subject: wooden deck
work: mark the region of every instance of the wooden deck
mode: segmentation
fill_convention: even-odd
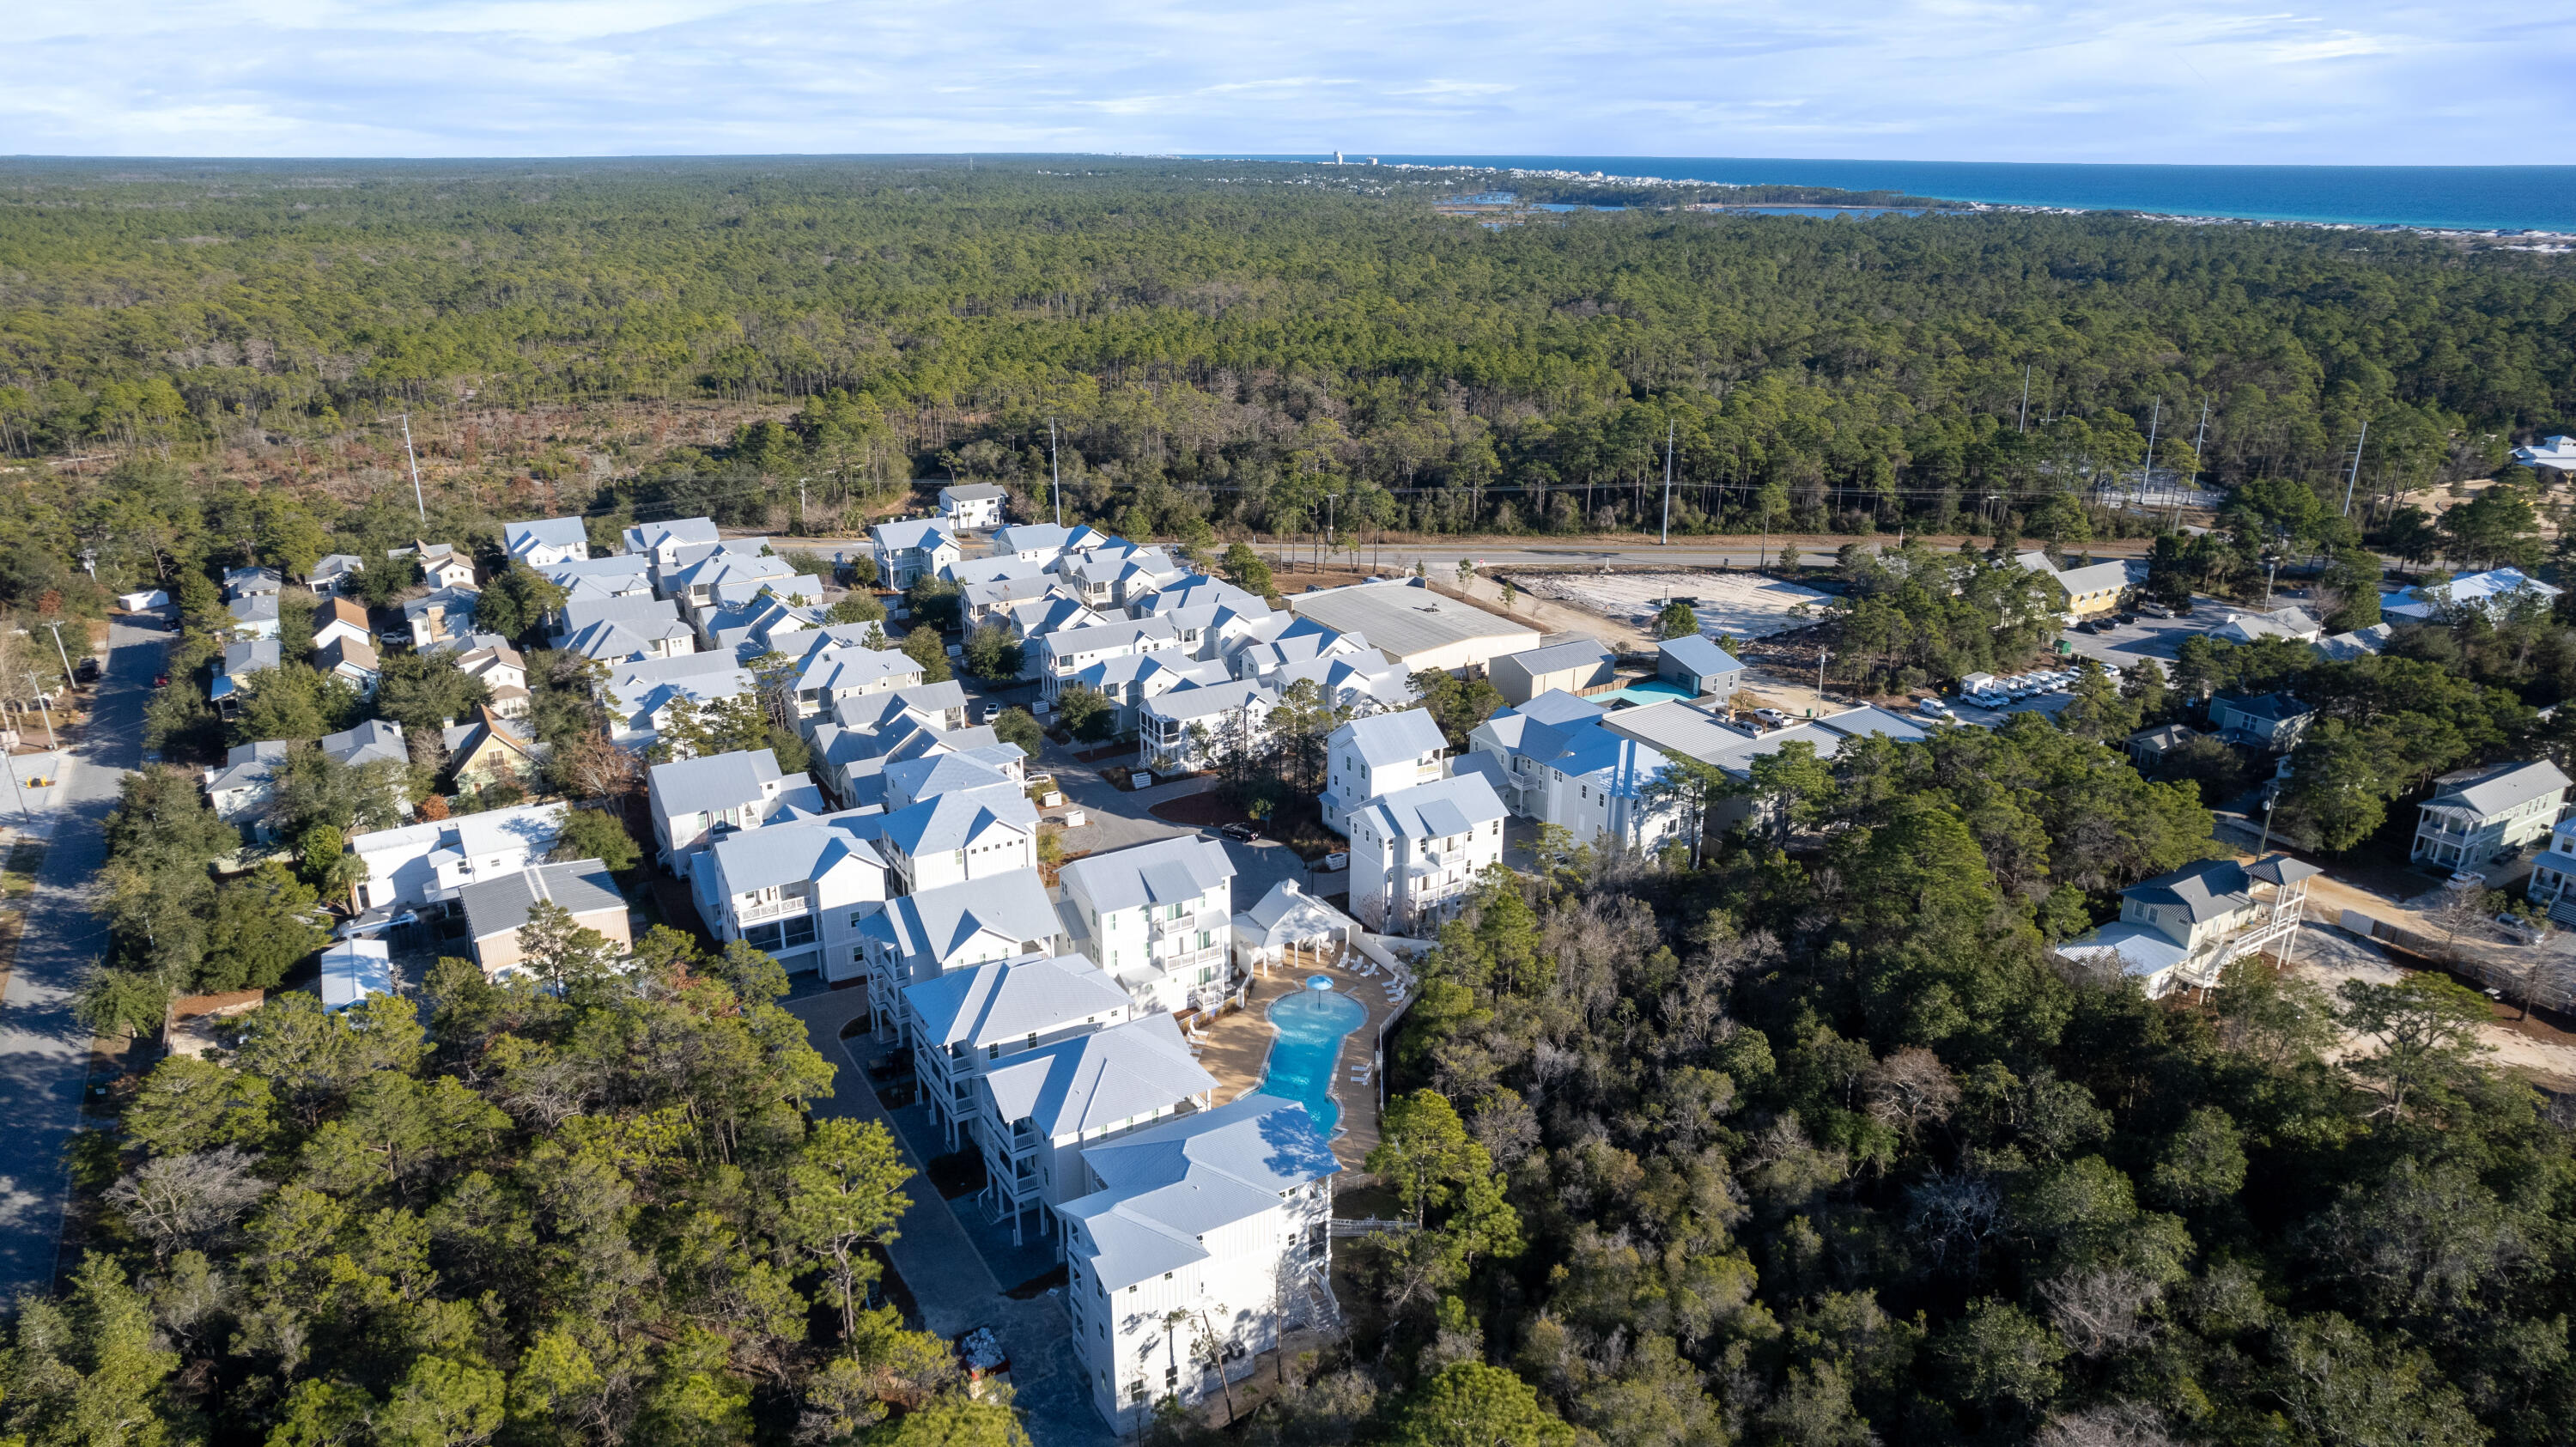
[[[1379,1077],[1374,1067],[1366,1083],[1354,1082],[1352,1072],[1362,1065],[1373,1066],[1378,1034],[1394,1014],[1397,1004],[1389,999],[1385,971],[1366,976],[1328,961],[1323,954],[1292,951],[1288,962],[1251,981],[1245,1008],[1224,1015],[1201,1030],[1205,1041],[1198,1048],[1199,1063],[1219,1080],[1218,1104],[1251,1092],[1259,1084],[1274,1034],[1267,1017],[1270,1006],[1315,973],[1332,978],[1335,989],[1364,1004],[1369,1018],[1345,1037],[1333,1074],[1333,1094],[1343,1113],[1332,1146],[1346,1172],[1356,1173],[1379,1140]],[[1365,963],[1356,951],[1346,958]]]

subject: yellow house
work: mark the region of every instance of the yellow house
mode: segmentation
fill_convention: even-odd
[[[516,734],[506,720],[488,706],[481,706],[473,723],[446,728],[441,735],[449,754],[450,770],[459,791],[478,790],[502,781],[524,786],[535,777],[542,762],[543,747]]]

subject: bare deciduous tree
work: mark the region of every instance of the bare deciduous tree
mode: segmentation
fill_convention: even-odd
[[[1898,1050],[1874,1065],[1864,1082],[1871,1116],[1899,1130],[1910,1143],[1925,1125],[1945,1122],[1959,1104],[1960,1091],[1950,1071],[1933,1051],[1916,1045]]]
[[[227,1146],[212,1150],[152,1160],[116,1182],[107,1192],[107,1199],[139,1233],[152,1242],[157,1255],[165,1258],[178,1247],[201,1241],[235,1222],[268,1191],[270,1186],[252,1173],[253,1157],[239,1147]]]
[[[1956,1262],[1963,1269],[1971,1269],[1985,1246],[2000,1230],[2003,1210],[2002,1190],[1992,1179],[1968,1174],[1947,1175],[1936,1170],[1926,1179],[1908,1188],[1909,1229],[1921,1242],[1937,1268]]]
[[[2138,1403],[2118,1402],[2051,1417],[2033,1437],[2033,1447],[2179,1447],[2179,1440],[2167,1433],[2161,1415],[2152,1408]]]
[[[2091,1358],[2142,1344],[2154,1335],[2155,1326],[2148,1314],[2162,1297],[2161,1287],[2147,1275],[2124,1266],[2064,1275],[2043,1283],[2039,1289],[2053,1323],[2077,1353]]]

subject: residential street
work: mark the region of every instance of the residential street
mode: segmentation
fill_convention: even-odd
[[[0,1134],[0,1300],[51,1284],[65,1199],[64,1146],[75,1126],[87,1072],[87,1033],[74,1022],[69,1005],[83,967],[105,949],[104,928],[87,910],[87,889],[104,856],[101,823],[116,801],[123,773],[140,765],[142,717],[165,637],[155,622],[139,627],[118,618],[87,734],[42,805],[35,800],[35,834],[51,836],[0,1011],[0,1091],[10,1103],[10,1130]]]

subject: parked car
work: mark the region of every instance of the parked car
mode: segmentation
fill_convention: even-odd
[[[2114,622],[2122,626],[2135,625],[2138,621],[2138,613],[2125,611],[2114,615]]]
[[[99,661],[94,657],[84,657],[74,668],[74,681],[79,684],[88,684],[95,683],[101,675]]]
[[[2517,944],[2529,944],[2539,938],[2544,931],[2544,926],[2536,921],[2520,918],[2508,913],[2500,913],[2495,916],[2495,925]]]
[[[2101,624],[2095,620],[2087,619],[2073,625],[2070,631],[2090,635],[2097,635],[2103,631]]]
[[[2169,619],[2179,616],[2175,610],[2168,606],[2157,602],[2143,602],[2138,607],[2138,612],[2146,616]]]
[[[165,672],[156,675],[153,687],[158,688],[167,687],[170,681],[170,676]]]
[[[1754,717],[1770,728],[1784,726],[1788,720],[1788,716],[1781,710],[1773,708],[1761,708],[1754,710]]]
[[[1240,841],[1249,841],[1255,838],[1256,834],[1252,826],[1240,822],[1223,824],[1218,831],[1226,837]]]

